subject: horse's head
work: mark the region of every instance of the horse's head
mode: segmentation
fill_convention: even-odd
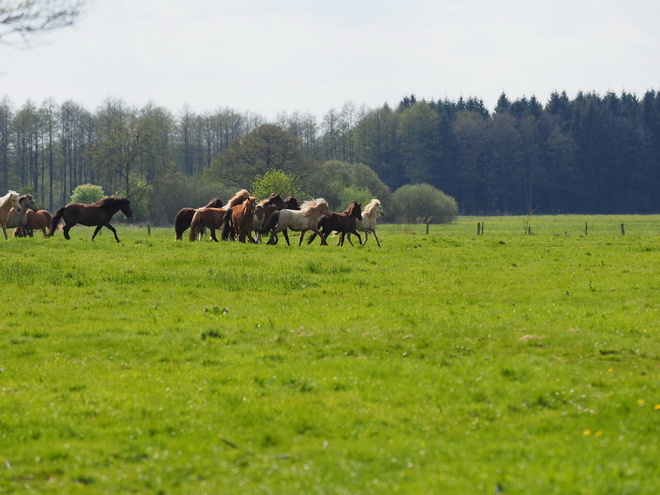
[[[130,206],[130,200],[126,198],[121,198],[125,201],[123,201],[120,209],[123,214],[128,218],[132,217],[132,212]]]
[[[265,200],[261,202],[264,206],[274,210],[279,210],[288,208],[287,204],[281,197],[278,193],[273,193]]]
[[[361,204],[355,200],[354,199],[349,207],[349,215],[350,217],[354,217],[358,220],[362,220],[361,208]]]
[[[294,210],[300,210],[300,206],[296,198],[292,196],[288,196],[284,201],[287,206],[286,207],[287,209]]]
[[[33,196],[29,194],[21,195],[19,199],[20,209],[25,210],[29,209],[36,212],[39,208],[34,200]]]
[[[317,210],[321,215],[329,217],[332,216],[332,211],[331,211],[327,202],[325,199],[320,198],[318,202]]]
[[[11,201],[13,208],[15,208],[17,212],[20,212],[21,210],[20,198],[18,193],[14,191],[8,191],[11,196]]]

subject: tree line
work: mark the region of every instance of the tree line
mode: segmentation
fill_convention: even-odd
[[[348,196],[379,196],[386,201],[388,194],[408,184],[429,184],[456,199],[461,214],[597,213],[650,213],[660,211],[660,199],[656,192],[660,183],[660,93],[650,90],[643,95],[579,93],[572,100],[564,93],[553,93],[544,105],[534,97],[511,100],[503,93],[491,113],[478,98],[429,101],[406,95],[395,109],[386,104],[374,110],[348,102],[339,110],[332,109],[320,120],[308,113],[280,114],[272,123],[257,114],[243,113],[228,108],[198,114],[186,106],[176,114],[153,103],[137,109],[120,99],[108,99],[93,112],[70,100],[59,104],[50,98],[38,105],[29,100],[17,108],[8,96],[0,100],[0,191],[14,189],[32,193],[41,205],[51,211],[68,202],[75,187],[88,183],[101,185],[106,193],[130,196],[136,219],[168,224],[181,206],[201,206],[214,196],[231,196],[236,186],[249,187],[253,179],[274,168],[300,177],[299,187],[308,194],[334,198],[336,209]]]

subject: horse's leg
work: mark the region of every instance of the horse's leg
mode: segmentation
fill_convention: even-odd
[[[91,240],[95,240],[94,239],[99,232],[103,226],[104,225],[98,225],[95,230],[94,232]]]
[[[70,240],[69,231],[70,230],[72,226],[65,224],[65,225],[62,230],[63,230],[63,234],[65,238],[65,239]]]
[[[320,237],[321,241],[321,245],[328,245],[323,235],[316,227],[312,227],[312,229],[311,230],[316,233]]]
[[[210,232],[210,236],[214,242],[219,242],[215,234],[215,228],[211,226],[209,228]]]
[[[108,229],[112,231],[117,242],[119,243],[120,241],[117,235],[115,228],[113,227],[109,224],[109,223],[105,225]]]
[[[378,247],[381,247],[378,237],[376,233],[376,229],[374,228],[372,231],[372,233],[377,243]],[[366,242],[366,234],[365,236],[365,244]]]
[[[351,246],[354,246],[351,239],[351,235],[350,232],[346,234],[346,238]],[[342,232],[342,236],[344,235]]]
[[[358,242],[359,240],[360,245],[362,245],[362,241],[361,237],[359,233],[355,228],[353,231],[348,234],[352,233],[358,237]]]
[[[282,232],[283,236],[284,236],[288,246],[290,246],[289,238],[288,236],[287,229],[283,229]]]
[[[301,245],[304,238],[304,236],[306,232],[307,231],[303,230],[300,233],[299,238],[299,242],[298,246],[300,246]]]
[[[6,228],[6,224],[2,224],[2,230],[6,241],[7,239],[8,241],[8,238]]]

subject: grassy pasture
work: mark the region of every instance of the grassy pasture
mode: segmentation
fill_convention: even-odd
[[[175,241],[173,229],[117,227],[121,245],[106,231],[91,243],[92,229],[75,227],[70,239],[13,239],[0,243],[4,300],[0,308],[0,493],[321,493],[332,494],[377,493],[655,493],[660,485],[660,314],[660,216],[624,217],[539,216],[528,219],[533,235],[522,235],[524,217],[462,218],[452,225],[415,226],[381,225],[381,250],[371,238],[366,246],[286,246],[282,238],[277,246]],[[476,236],[476,222],[484,221],[485,235]]]

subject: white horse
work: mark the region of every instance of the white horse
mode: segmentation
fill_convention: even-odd
[[[20,207],[19,209],[13,208],[8,212],[6,226],[8,228],[20,228],[21,230],[25,229],[26,223],[26,219],[28,210],[38,211],[39,209],[32,195],[26,194],[19,197],[19,203]]]
[[[370,232],[372,233],[377,243],[378,247],[381,247],[376,232],[376,223],[377,217],[385,215],[384,209],[382,207],[380,200],[376,199],[372,199],[368,205],[364,209],[362,213],[362,219],[356,221],[356,230],[361,231],[365,233],[365,239],[362,245],[366,244]],[[351,245],[353,245],[350,238],[351,234],[348,232],[348,240]],[[343,232],[340,236],[340,242],[343,242]]]
[[[13,208],[20,212],[21,210],[19,199],[19,195],[17,192],[10,190],[6,195],[0,198],[0,224],[2,228],[3,233],[6,240],[8,239],[6,228],[7,228],[7,222],[9,211]]]
[[[299,245],[300,246],[307,230],[311,230],[316,234],[320,236],[323,244],[328,245],[317,227],[318,219],[322,216],[330,216],[332,213],[326,200],[322,198],[306,201],[301,205],[300,210],[293,210],[285,209],[273,212],[266,222],[263,226],[261,232],[264,233],[270,232],[270,237],[269,244],[275,244],[278,232],[282,232],[286,240],[288,245],[290,245],[286,228],[300,232]]]

